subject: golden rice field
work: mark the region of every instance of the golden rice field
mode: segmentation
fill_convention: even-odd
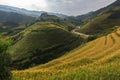
[[[109,34],[106,36],[104,36],[86,44],[81,48],[79,48],[61,57],[50,62],[33,68],[25,70],[17,71],[12,71],[13,74],[12,79],[13,80],[120,80],[120,29],[118,29],[116,30],[110,34]]]

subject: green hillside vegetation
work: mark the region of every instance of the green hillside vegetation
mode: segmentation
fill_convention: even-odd
[[[22,25],[20,25],[16,27],[14,27],[10,28],[12,27],[8,28],[1,27],[0,30],[1,35],[7,37],[5,36],[10,36],[8,37],[13,36],[27,28],[28,27],[24,24]]]
[[[120,7],[116,7],[118,8],[114,8],[105,13],[103,13],[99,15],[95,18],[93,19],[82,27],[81,29],[81,33],[82,32],[89,34],[96,34],[97,33],[102,34],[100,33],[105,34],[110,32],[115,28],[112,26],[119,26],[120,24]]]
[[[9,68],[11,68],[9,66],[11,62],[11,59],[9,54],[7,53],[6,52],[7,49],[11,42],[12,41],[6,41],[3,39],[2,38],[0,35],[0,80],[11,80],[11,73]]]
[[[78,36],[71,33],[67,31],[63,28],[61,27],[64,27],[58,24],[47,22],[41,23],[39,22],[32,25],[23,31],[19,33],[14,36],[13,37],[14,42],[12,46],[9,48],[8,52],[11,54],[13,62],[13,65],[15,68],[22,69],[34,66],[36,65],[45,63],[53,59],[61,56],[67,52],[73,49],[82,43],[83,39]]]
[[[119,44],[120,38],[120,28],[116,29],[118,30],[115,30],[111,33],[105,36],[99,38],[86,44],[86,45],[81,48],[77,48],[77,49],[63,56],[45,64],[34,67],[29,69],[17,71],[12,71],[13,75],[13,79],[11,80],[119,80],[120,78],[120,56],[120,42]]]
[[[52,22],[62,25],[68,30],[70,31],[71,30],[75,28],[75,26],[79,25],[82,23],[80,21],[73,17],[68,17],[70,16],[63,18],[61,18],[54,15],[50,15],[46,13],[45,13],[41,14],[41,16],[36,20],[39,22]]]
[[[25,25],[27,28],[27,25],[35,21],[35,18],[30,16],[20,14],[12,12],[8,12],[0,11],[0,34],[4,36],[10,36],[15,34],[23,30],[22,26],[20,30],[20,27],[21,26]],[[19,29],[15,29],[18,27]]]
[[[82,32],[88,34],[92,34],[92,35],[96,34],[100,35],[102,34],[104,35],[109,33],[116,27],[114,26],[119,26],[120,24],[120,8],[119,4],[120,6],[120,1],[118,0],[108,6],[94,12],[92,12],[88,14],[80,16],[77,17],[81,19],[84,21],[84,25],[82,26],[81,27],[80,32]]]
[[[78,16],[68,16],[60,14],[54,13],[48,13],[41,11],[31,11],[17,8],[13,7],[5,6],[0,7],[0,21],[0,34],[2,37],[2,39],[0,35],[0,80],[120,80],[120,0],[116,0],[116,1],[109,5],[96,11],[90,12],[86,14]],[[37,15],[39,15],[40,12],[40,17],[31,17]],[[21,15],[21,11],[25,13]],[[20,14],[19,12],[20,9]]]
[[[38,18],[36,18],[29,16],[20,14],[11,12],[8,12],[0,11],[0,33],[4,36],[11,36],[16,34],[23,30],[27,27],[28,27],[36,23],[37,22],[53,22],[61,25],[64,26],[65,29],[70,31],[76,27],[76,25],[80,25],[81,23],[80,21],[73,17],[65,16],[67,17],[63,18],[53,15],[51,15],[47,13],[40,14],[42,15]]]
[[[109,5],[96,11],[90,12],[86,14],[77,16],[75,17],[83,22],[82,23],[81,25],[83,25],[90,21],[94,18],[98,16],[100,14],[104,13],[108,11],[112,8],[119,7],[120,5],[120,1],[118,0],[116,0],[116,1]]]

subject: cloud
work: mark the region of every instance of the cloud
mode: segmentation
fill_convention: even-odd
[[[62,13],[70,15],[78,15],[83,14],[88,12],[93,11],[106,6],[107,5],[115,1],[116,0],[58,0],[60,1],[56,0],[50,0],[52,1],[49,0],[49,3],[50,7],[49,7],[51,11],[59,12]]]
[[[115,1],[116,0],[0,0],[0,4],[8,5],[17,7],[24,8],[31,10],[40,10],[44,11],[53,12],[61,13],[69,15],[78,15],[86,13],[91,11],[96,10],[105,6]]]
[[[0,4],[12,6],[21,8],[25,8],[31,10],[47,10],[48,9],[48,5],[46,0],[0,0]]]

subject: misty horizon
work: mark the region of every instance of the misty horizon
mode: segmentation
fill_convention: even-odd
[[[105,1],[97,0],[86,0],[88,1],[80,0],[59,0],[61,1],[53,0],[50,1],[46,0],[40,0],[32,1],[34,0],[29,0],[29,2],[28,4],[28,0],[24,0],[23,2],[23,0],[19,1],[9,0],[4,0],[6,1],[1,0],[0,3],[0,5],[5,5],[14,7],[28,10],[35,11],[42,11],[55,13],[66,14],[64,15],[75,16],[85,14],[90,12],[95,11],[101,8],[105,7],[110,4],[114,2],[115,1],[117,0],[103,0]],[[89,2],[93,1],[92,2],[92,3]]]

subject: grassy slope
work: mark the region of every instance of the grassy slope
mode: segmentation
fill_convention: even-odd
[[[98,33],[96,34],[104,33],[102,34],[108,33],[112,31],[112,28],[115,28],[112,26],[119,26],[120,24],[120,7],[114,7],[116,8],[111,8],[111,9],[104,13],[100,14],[96,17],[90,21],[82,27],[81,32],[83,32],[89,34],[95,34]]]
[[[115,2],[109,5],[108,6],[98,10],[94,12],[92,12],[88,14],[80,16],[78,16],[78,18],[82,18],[83,21],[85,18],[85,23],[82,27],[80,31],[88,34],[99,34],[97,35],[101,34],[99,35],[103,34],[104,35],[110,33],[114,27],[115,26],[119,26],[120,24],[120,0],[116,0]],[[86,23],[87,21],[87,25]]]
[[[66,18],[61,18],[54,15],[50,15],[46,13],[45,13],[41,14],[41,15],[37,20],[37,21],[42,22],[52,22],[65,26],[63,27],[70,31],[73,29],[77,26],[81,24],[81,21],[74,17],[68,16],[64,17]]]
[[[81,38],[63,29],[61,25],[56,24],[52,23],[39,23],[39,22],[29,27],[20,33],[14,36],[14,42],[15,42],[13,46],[9,48],[8,53],[9,51],[12,56],[13,61],[13,65],[20,69],[22,69],[26,68],[40,64],[45,63],[64,54],[65,52],[69,51],[74,48],[81,44],[82,40]]]
[[[120,28],[115,31],[114,31],[106,36],[104,36],[86,44],[85,46],[66,55],[61,57],[46,64],[35,67],[30,69],[18,71],[13,71],[13,80],[119,80],[120,78],[120,42],[119,44],[120,38]]]

